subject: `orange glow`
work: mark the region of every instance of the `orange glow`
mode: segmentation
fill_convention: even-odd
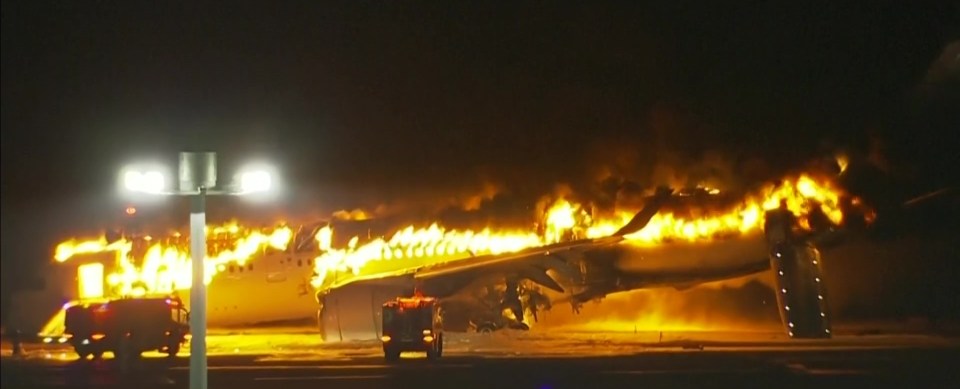
[[[108,244],[105,237],[82,241],[78,241],[74,238],[59,244],[56,248],[54,257],[57,262],[64,262],[76,255],[100,253],[103,252],[129,250],[129,242],[122,239]]]
[[[555,243],[561,241],[565,232],[571,230],[578,224],[576,218],[579,209],[563,198],[560,198],[552,205],[546,213],[545,224],[546,228],[545,235],[545,243]]]
[[[326,249],[315,261],[315,270],[317,275],[312,282],[316,287],[322,285],[329,274],[339,272],[359,275],[363,267],[372,261],[392,261],[403,267],[434,263],[438,261],[457,259],[478,255],[508,253],[543,244],[540,238],[534,232],[510,231],[495,232],[489,229],[478,231],[469,230],[461,231],[444,229],[435,223],[426,228],[416,229],[413,225],[395,232],[391,238],[378,238],[359,246],[359,237],[353,237],[348,243],[346,248],[340,249],[329,247],[333,230],[328,227],[321,229],[316,236],[319,246]]]
[[[426,228],[407,227],[396,232],[390,239],[378,238],[361,245],[358,237],[353,237],[345,248],[330,248],[333,231],[327,226],[315,235],[322,252],[315,262],[317,276],[312,281],[315,287],[322,288],[334,281],[328,275],[336,274],[336,279],[342,281],[341,275],[351,276],[368,276],[468,258],[478,255],[508,253],[571,239],[604,237],[612,234],[628,223],[638,210],[617,210],[613,216],[593,219],[583,206],[559,197],[547,209],[542,217],[543,233],[516,231],[468,230],[464,231],[448,230],[435,223]],[[764,213],[779,207],[782,199],[786,204],[787,209],[797,216],[801,227],[808,227],[807,216],[817,207],[834,223],[839,224],[844,218],[839,206],[841,191],[828,180],[819,180],[806,174],[786,179],[779,184],[763,187],[726,211],[694,217],[684,217],[669,211],[662,211],[654,216],[645,228],[625,237],[628,241],[640,244],[657,244],[671,240],[700,241],[753,233],[762,230]],[[704,188],[705,192],[712,196],[720,193],[718,189]]]
[[[80,299],[99,298],[104,296],[104,267],[102,263],[88,263],[78,267],[78,273],[79,295]]]
[[[333,217],[340,220],[350,220],[359,221],[371,219],[371,215],[367,212],[361,209],[355,209],[350,211],[346,210],[340,210],[333,213]]]
[[[743,280],[717,282],[683,291],[667,288],[645,289],[610,295],[598,303],[590,302],[584,303],[579,314],[567,309],[555,309],[541,313],[537,323],[527,317],[526,322],[537,328],[606,332],[670,332],[777,330],[780,324],[776,315],[763,315],[770,310],[761,305],[745,305],[734,292],[743,287]]]
[[[315,288],[328,288],[359,277],[375,277],[409,271],[419,267],[489,254],[502,254],[569,240],[608,236],[627,224],[638,209],[618,209],[604,215],[595,215],[588,206],[560,196],[547,203],[538,219],[538,228],[506,230],[482,229],[448,229],[435,222],[426,227],[409,225],[390,234],[362,241],[359,236],[353,236],[345,246],[334,247],[334,227],[324,226],[315,235],[319,251],[314,263],[315,277],[310,281]],[[646,227],[625,237],[628,241],[643,245],[652,245],[675,240],[694,241],[717,239],[757,232],[762,229],[764,212],[780,206],[782,200],[804,227],[809,226],[808,216],[816,208],[836,224],[844,218],[839,206],[840,191],[830,181],[807,175],[799,175],[759,189],[722,212],[676,213],[665,209],[654,216]],[[70,239],[57,246],[54,255],[57,262],[65,262],[78,255],[111,252],[117,255],[116,263],[103,268],[103,291],[94,291],[97,277],[93,268],[81,270],[81,296],[140,296],[150,294],[165,294],[189,288],[192,280],[188,240],[177,232],[168,237],[144,238],[142,247],[126,239],[109,242],[104,238],[85,240]],[[234,221],[223,224],[207,226],[208,253],[206,259],[205,282],[209,283],[216,275],[232,264],[242,265],[267,248],[284,250],[292,238],[293,230],[282,224],[270,229],[250,229]],[[340,218],[363,219],[368,215],[360,210],[340,214]],[[704,187],[705,194],[716,195],[720,191]]]
[[[849,158],[846,154],[840,153],[838,153],[835,157],[835,159],[839,168],[841,173],[845,172],[847,168],[849,165]]]
[[[743,234],[762,230],[763,216],[766,211],[778,208],[782,200],[786,201],[787,208],[800,219],[801,226],[808,227],[806,216],[810,214],[816,205],[835,225],[843,221],[839,203],[840,191],[832,187],[828,181],[817,181],[806,174],[794,180],[785,180],[778,186],[770,185],[750,196],[731,210],[721,214],[705,216],[693,219],[685,219],[668,212],[662,212],[654,216],[646,228],[627,236],[628,240],[643,243],[656,243],[673,239],[694,241],[726,236]],[[613,224],[617,228],[625,223],[626,215],[621,215],[621,219]],[[603,231],[616,230],[607,225]]]
[[[132,207],[128,207],[125,209],[125,213],[128,215],[132,215],[136,214],[137,210],[136,208]]]
[[[103,281],[99,293],[93,289],[98,277],[88,265],[80,266],[79,275],[82,287],[81,297],[120,296],[143,296],[149,294],[167,294],[177,290],[189,289],[192,280],[189,242],[179,238],[179,233],[168,239],[142,239],[150,244],[142,256],[133,256],[133,244],[125,238],[108,244],[106,238],[84,241],[70,240],[57,246],[55,258],[58,262],[65,262],[77,255],[107,252],[116,252],[117,258],[106,278],[107,291],[102,290]],[[230,264],[244,265],[253,256],[267,247],[284,250],[292,237],[292,229],[282,225],[266,231],[255,230],[243,227],[234,222],[218,226],[207,226],[206,231],[208,243],[208,252],[205,262],[205,282],[209,283],[214,276]],[[102,266],[99,278],[103,279]]]

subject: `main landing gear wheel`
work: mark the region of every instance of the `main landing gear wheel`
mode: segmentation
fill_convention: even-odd
[[[476,331],[477,333],[486,334],[490,334],[494,332],[495,331],[495,327],[492,323],[486,322],[488,323],[483,323],[478,326],[477,325]]]

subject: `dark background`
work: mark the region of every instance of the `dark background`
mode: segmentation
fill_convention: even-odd
[[[957,182],[957,158],[958,6],[952,2],[909,2],[759,1],[706,5],[699,1],[593,4],[431,2],[203,2],[3,1],[2,16],[2,264],[4,307],[12,290],[37,285],[36,274],[50,259],[54,243],[72,235],[90,235],[120,220],[129,201],[116,196],[116,177],[123,164],[150,159],[173,163],[178,151],[203,148],[220,152],[223,177],[241,161],[256,157],[272,161],[284,171],[285,195],[280,201],[252,206],[225,200],[211,203],[213,221],[237,215],[265,220],[325,217],[337,209],[418,203],[457,203],[490,190],[532,200],[564,182],[585,193],[606,177],[624,177],[649,187],[679,175],[715,176],[733,186],[771,177],[842,149],[860,157],[917,194]],[[181,224],[187,216],[175,199],[153,204],[137,204],[160,223]]]

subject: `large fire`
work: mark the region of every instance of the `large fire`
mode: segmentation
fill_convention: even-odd
[[[79,273],[80,295],[84,298],[96,298],[104,295],[133,296],[170,293],[177,290],[189,289],[192,281],[189,242],[178,233],[160,241],[148,236],[142,239],[147,244],[141,256],[136,256],[134,240],[122,239],[108,243],[105,237],[83,241],[72,239],[57,246],[54,257],[57,262],[65,262],[78,255],[111,252],[116,253],[116,267],[103,281],[103,271],[87,265],[81,265]],[[208,241],[208,251],[205,263],[205,283],[209,283],[226,265],[233,264],[243,265],[256,254],[268,246],[283,251],[292,237],[292,229],[283,225],[264,231],[245,228],[233,222],[219,226],[208,226],[205,231]],[[109,291],[102,290],[105,281]]]
[[[407,226],[390,235],[362,242],[358,236],[351,238],[345,247],[333,247],[333,229],[328,225],[315,234],[319,250],[314,265],[316,274],[311,284],[318,288],[327,287],[342,274],[349,277],[374,276],[385,269],[396,270],[470,258],[479,255],[509,253],[566,240],[608,236],[627,223],[637,210],[618,210],[611,216],[593,217],[583,205],[564,198],[554,199],[536,224],[527,229],[507,230],[462,230],[448,229],[436,223],[422,228]],[[126,296],[166,293],[189,288],[191,284],[191,267],[188,240],[175,233],[164,239],[147,237],[136,241],[124,239],[110,242],[104,237],[88,240],[69,239],[56,247],[54,259],[62,264],[79,255],[112,252],[116,254],[116,265],[108,269],[85,268],[80,271],[81,297]],[[658,244],[664,241],[679,239],[693,241],[753,232],[762,229],[763,211],[779,207],[782,200],[803,224],[815,206],[834,223],[839,223],[843,217],[839,204],[840,191],[828,181],[804,175],[761,189],[726,211],[693,216],[664,212],[657,214],[644,229],[625,237],[630,241],[642,244]],[[269,229],[252,229],[233,222],[207,228],[208,249],[204,281],[208,283],[229,264],[244,264],[267,247],[284,251],[292,238],[292,230],[283,224]],[[366,217],[357,210],[350,219]]]
[[[323,287],[333,281],[328,276],[333,272],[362,276],[376,273],[384,268],[384,262],[390,262],[392,270],[415,267],[465,259],[478,255],[505,253],[558,242],[566,237],[579,238],[595,238],[609,236],[627,223],[638,210],[618,210],[613,217],[593,219],[582,205],[560,198],[555,200],[542,217],[541,233],[514,231],[467,231],[447,230],[435,224],[419,229],[409,226],[395,233],[390,239],[378,238],[364,244],[359,244],[359,237],[353,237],[345,248],[337,249],[330,247],[333,231],[329,228],[322,229],[316,236],[323,252],[315,260],[316,276],[312,282],[315,287]],[[841,192],[827,180],[818,180],[809,175],[802,175],[796,178],[784,180],[778,185],[770,185],[749,196],[730,210],[691,218],[661,211],[641,230],[625,237],[630,241],[642,244],[654,244],[677,239],[693,241],[753,232],[762,229],[764,211],[779,208],[784,201],[789,210],[797,216],[802,226],[808,227],[807,217],[816,209],[821,212],[835,224],[839,224],[843,217],[840,207]],[[707,190],[712,196],[719,193],[715,190]]]

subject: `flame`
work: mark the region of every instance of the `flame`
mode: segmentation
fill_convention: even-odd
[[[695,241],[755,232],[762,228],[763,216],[766,211],[778,208],[783,200],[786,204],[787,209],[800,219],[800,226],[810,228],[807,219],[816,206],[833,224],[840,224],[843,219],[840,203],[841,192],[825,180],[818,181],[808,175],[802,175],[796,179],[783,181],[780,185],[768,185],[724,213],[707,215],[695,218],[683,217],[670,212],[660,212],[653,217],[644,229],[626,236],[629,241],[651,244],[672,240]],[[610,235],[629,221],[634,213],[619,211],[616,216],[605,220],[601,220],[587,228],[587,237],[594,238]]]
[[[319,230],[315,237],[323,253],[315,259],[315,270],[317,275],[312,282],[315,287],[319,287],[326,281],[329,274],[337,272],[345,272],[360,276],[362,267],[372,261],[397,261],[402,266],[415,266],[478,255],[514,252],[542,244],[542,239],[533,232],[512,231],[496,232],[489,229],[479,231],[467,230],[447,230],[434,223],[428,227],[417,229],[412,225],[398,231],[389,239],[378,238],[358,247],[359,237],[352,237],[346,248],[338,249],[330,247],[333,230],[328,226]]]
[[[99,239],[95,239],[83,241],[78,241],[75,239],[71,239],[65,242],[59,244],[56,248],[54,257],[57,262],[64,262],[76,255],[89,254],[121,250],[130,243],[124,240],[120,240],[110,243],[108,243],[105,237],[100,237]]]
[[[637,210],[620,209],[610,214],[596,217],[581,204],[560,197],[554,200],[541,216],[538,228],[511,230],[464,230],[448,229],[435,222],[426,227],[409,225],[388,235],[361,242],[359,235],[351,238],[345,247],[333,247],[333,227],[322,227],[315,235],[319,251],[314,263],[315,277],[310,282],[317,288],[329,287],[343,275],[348,277],[365,276],[375,277],[388,272],[407,271],[422,266],[471,258],[479,255],[508,253],[573,239],[606,237],[627,224]],[[760,189],[723,213],[682,214],[663,210],[653,217],[645,228],[625,237],[630,241],[645,244],[656,244],[673,240],[707,240],[755,232],[762,229],[764,212],[784,205],[797,216],[801,226],[809,228],[809,216],[815,211],[822,212],[831,222],[839,224],[844,218],[839,205],[841,192],[828,180],[802,175]],[[141,246],[124,238],[111,243],[104,237],[88,240],[71,239],[57,246],[53,257],[61,264],[78,255],[109,252],[117,254],[116,265],[101,272],[90,269],[80,274],[85,296],[98,294],[95,286],[100,276],[107,287],[101,294],[127,296],[166,293],[190,288],[192,270],[188,244],[178,232],[168,237],[144,238]],[[259,252],[267,248],[285,250],[293,235],[292,230],[284,225],[263,231],[243,227],[235,221],[205,228],[209,249],[205,261],[205,284],[232,264],[244,265]],[[705,192],[714,196],[718,191],[706,187]],[[133,255],[136,247],[143,255]],[[358,212],[351,217],[362,217]]]
[[[371,215],[367,212],[361,209],[355,209],[353,210],[339,210],[333,213],[333,217],[339,220],[348,220],[359,221],[371,219]]]
[[[108,252],[114,252],[118,256],[111,272],[104,277],[103,272],[84,267],[78,274],[81,287],[81,297],[86,298],[102,297],[106,294],[121,296],[141,296],[149,294],[163,294],[190,288],[192,281],[192,266],[188,242],[179,238],[181,234],[173,234],[170,239],[162,240],[144,237],[143,242],[151,243],[142,257],[135,258],[133,254],[133,242],[123,239],[108,244],[105,237],[80,242],[72,239],[57,246],[55,259],[62,263],[78,255]],[[205,231],[207,239],[208,251],[204,264],[204,282],[209,284],[215,275],[231,264],[243,265],[260,251],[268,247],[284,251],[292,237],[292,230],[286,226],[279,226],[267,232],[245,228],[233,221],[219,226],[206,226]],[[104,280],[109,291],[103,291]]]
[[[835,157],[836,162],[841,174],[842,173],[845,172],[847,168],[849,165],[849,158],[846,154],[840,153],[838,153]]]
[[[578,225],[577,220],[577,216],[582,211],[579,207],[574,205],[561,197],[547,210],[545,223],[546,227],[545,236],[546,243],[555,243],[561,241],[564,233],[571,230]]]
[[[670,288],[644,289],[609,295],[598,303],[591,302],[583,303],[579,315],[565,309],[555,309],[540,313],[539,321],[526,320],[536,327],[548,330],[557,329],[580,331],[615,332],[660,332],[741,331],[745,330],[778,329],[779,320],[759,302],[745,296],[751,293],[747,288],[728,286],[716,291],[702,286],[691,290],[679,291]]]
[[[330,281],[328,274],[344,273],[356,276],[375,275],[389,267],[393,271],[463,259],[478,255],[506,253],[563,241],[565,237],[574,238],[596,238],[608,236],[627,224],[637,211],[618,210],[611,217],[592,219],[582,205],[559,197],[544,213],[542,234],[518,231],[449,231],[436,224],[420,229],[410,226],[396,232],[390,239],[378,238],[359,246],[359,237],[354,237],[345,249],[330,248],[333,230],[325,227],[315,236],[324,252],[315,261],[316,276],[311,283],[320,289]],[[663,211],[654,216],[645,228],[626,237],[629,241],[644,244],[656,244],[672,240],[696,241],[752,233],[762,229],[765,211],[778,208],[784,203],[789,211],[798,217],[801,227],[809,228],[808,216],[814,211],[820,211],[835,224],[842,222],[843,215],[840,209],[841,192],[827,180],[819,180],[805,174],[793,179],[783,180],[780,184],[763,187],[726,212],[695,217],[683,216]],[[386,266],[378,262],[398,260],[402,262]],[[719,190],[706,188],[706,194],[717,195]],[[367,269],[369,263],[377,264]]]
[[[103,286],[103,275],[104,267],[102,263],[88,263],[78,267],[78,273],[80,296],[81,299],[85,299],[102,297],[104,295]]]

